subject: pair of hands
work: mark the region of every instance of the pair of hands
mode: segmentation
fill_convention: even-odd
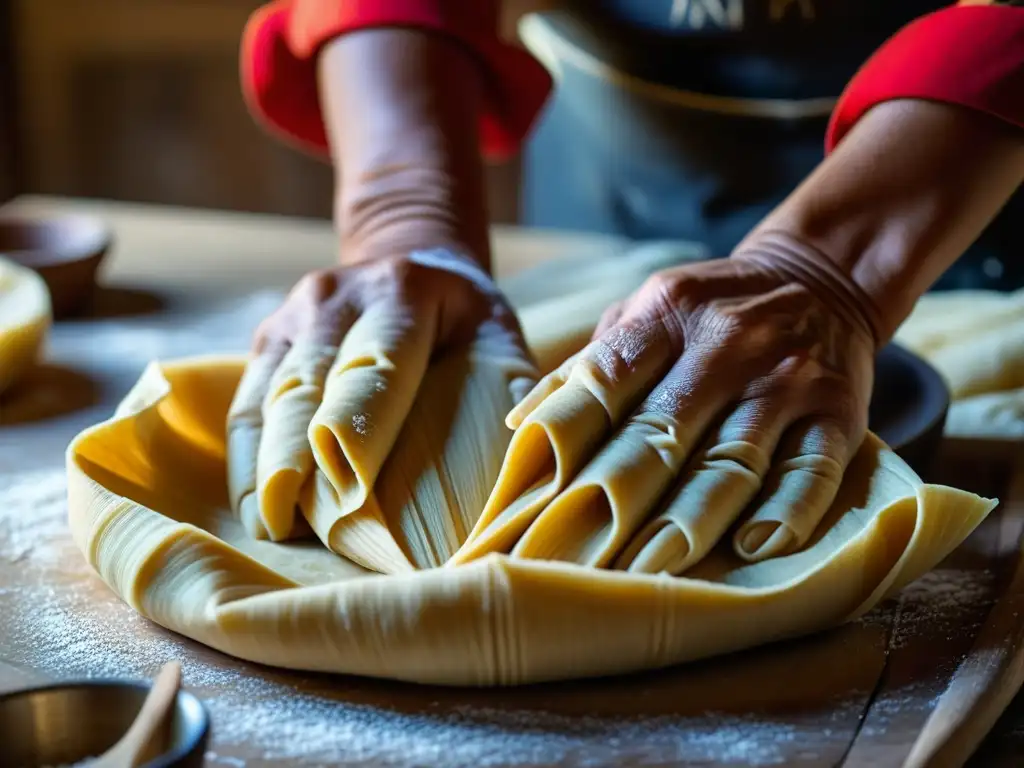
[[[663,459],[676,466],[698,450],[725,484],[736,470],[755,474],[762,490],[758,513],[738,532],[736,551],[754,561],[804,545],[837,493],[844,469],[864,439],[877,339],[870,310],[815,254],[768,233],[741,246],[731,258],[684,265],[655,274],[637,292],[605,313],[589,346],[535,384],[526,367],[507,426],[517,429],[542,402],[573,397],[574,384],[584,379],[608,411],[613,426],[625,428],[632,422],[657,423],[673,446]],[[446,252],[424,252],[351,263],[307,275],[256,332],[254,360],[249,365],[231,411],[229,444],[259,445],[261,454],[269,440],[305,440],[305,424],[275,424],[272,392],[280,391],[290,349],[316,347],[323,358],[301,385],[322,387],[330,369],[354,364],[337,357],[344,336],[366,313],[383,312],[409,321],[396,323],[397,334],[419,339],[427,332],[433,354],[497,334],[527,362],[531,358],[512,309],[483,270],[472,262]],[[258,457],[251,457],[248,476],[231,478],[233,502],[248,521],[259,520],[256,490],[270,481]],[[396,400],[394,418],[403,420],[410,404]],[[749,461],[751,446],[755,455],[774,457],[771,464]],[[437,318],[428,329],[414,318]],[[742,509],[719,511],[734,519]],[[745,508],[750,499],[732,497]]]

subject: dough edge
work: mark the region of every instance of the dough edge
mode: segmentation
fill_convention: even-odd
[[[32,270],[0,257],[0,282],[6,276],[13,281],[12,295],[5,297],[0,292],[0,300],[18,302],[8,322],[0,324],[0,395],[19,382],[35,364],[44,346],[52,320],[50,296],[44,280]]]
[[[153,622],[238,658],[283,668],[351,674],[443,685],[512,685],[640,671],[708,657],[816,631],[859,617],[885,598],[931,569],[969,534],[997,504],[968,493],[918,482],[916,494],[894,501],[832,555],[788,583],[758,589],[679,578],[595,570],[567,564],[491,555],[466,565],[392,576],[372,576],[302,587],[198,527],[175,520],[103,487],[84,452],[116,428],[130,427],[170,397],[175,376],[203,367],[242,370],[244,357],[207,357],[151,364],[111,418],[82,432],[67,448],[70,526],[77,545],[95,570],[120,598]],[[892,532],[908,528],[912,530],[901,552],[882,555],[889,567],[874,582],[858,584],[843,559],[886,549]],[[127,531],[146,545],[124,547]]]

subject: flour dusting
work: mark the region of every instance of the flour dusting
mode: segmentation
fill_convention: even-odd
[[[941,636],[948,640],[974,635],[984,618],[984,611],[979,613],[979,607],[989,606],[993,603],[992,589],[995,577],[992,571],[948,569],[940,568],[926,574],[903,590],[900,596],[895,617],[895,632],[892,643],[894,649],[905,648],[910,639],[926,630],[932,636]]]
[[[18,563],[33,555],[38,559],[53,563],[60,556],[62,543],[68,543],[66,516],[66,484],[64,471],[43,470],[15,475],[0,474],[0,547],[0,562]]]

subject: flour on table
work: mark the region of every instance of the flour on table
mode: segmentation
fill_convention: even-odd
[[[910,638],[927,627],[930,634],[943,634],[948,639],[973,636],[979,627],[977,612],[979,605],[992,602],[992,590],[994,575],[991,571],[947,569],[940,568],[926,574],[903,590],[900,595],[895,618],[895,633],[891,644],[894,649],[904,647]]]
[[[61,553],[62,545],[70,543],[67,524],[66,483],[64,470],[43,470],[16,474],[0,474],[0,541],[0,562],[17,563],[35,554],[36,559],[56,564]],[[9,590],[0,587],[0,595]]]
[[[280,306],[285,295],[276,291],[262,291],[240,298],[230,299],[211,309],[195,315],[181,313],[165,317],[97,320],[78,324],[71,323],[61,329],[62,360],[70,363],[75,357],[86,361],[100,349],[105,360],[133,370],[142,370],[150,361],[195,355],[244,353],[250,346],[252,334],[258,324]]]

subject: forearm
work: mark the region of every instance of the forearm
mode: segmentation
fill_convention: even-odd
[[[481,68],[471,55],[442,35],[410,29],[384,28],[356,31],[326,44],[318,63],[320,100],[336,174],[335,219],[342,241],[343,258],[374,258],[405,250],[446,247],[465,253],[489,269],[489,248],[483,168],[478,135],[478,117],[483,96]]]
[[[960,107],[915,100],[881,103],[864,116],[816,171],[747,238],[749,243],[772,231],[797,250],[809,246],[840,268],[874,304],[881,327],[874,330],[884,343],[911,311],[916,301],[977,237],[1024,180],[1024,131],[991,117]]]

